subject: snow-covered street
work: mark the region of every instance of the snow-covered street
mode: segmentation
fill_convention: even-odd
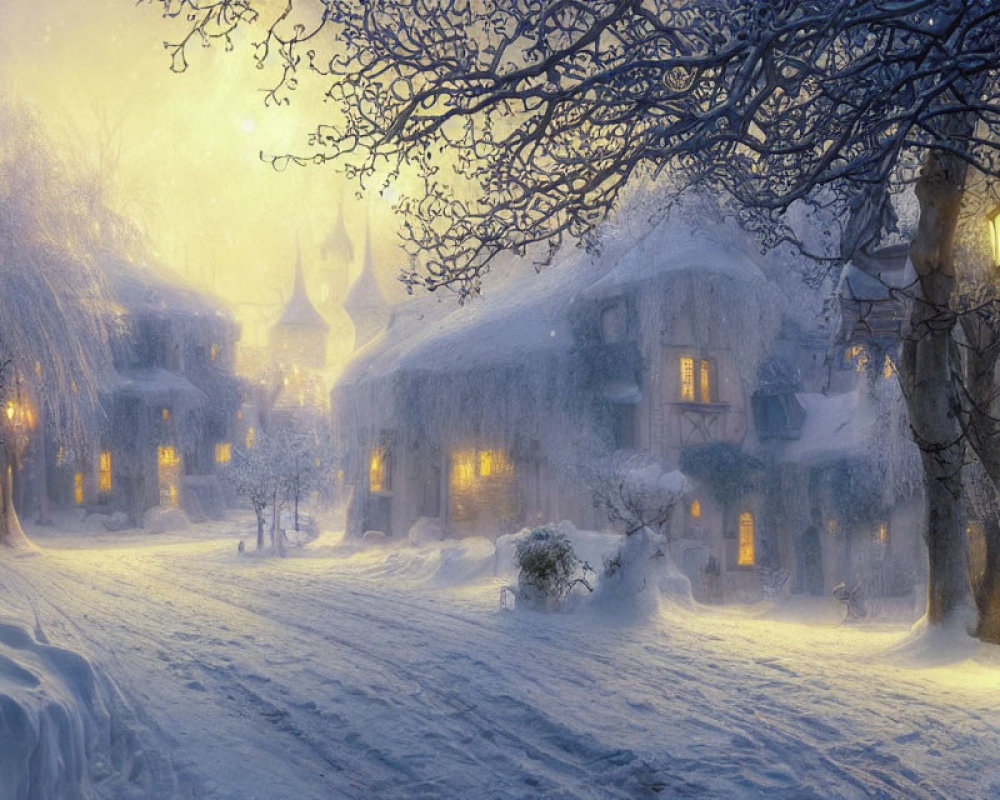
[[[42,537],[43,555],[0,561],[2,596],[20,604],[6,613],[30,625],[34,613],[49,641],[81,652],[103,667],[121,691],[143,747],[152,748],[137,796],[220,798],[502,798],[787,797],[983,798],[1000,796],[1000,717],[997,713],[1000,666],[985,649],[974,659],[938,668],[892,666],[880,655],[905,629],[863,630],[828,622],[811,626],[761,619],[747,611],[709,612],[666,608],[657,618],[627,625],[589,613],[499,612],[493,546],[484,540],[352,555],[319,542],[286,559],[237,557],[234,536],[220,527],[169,536]]]

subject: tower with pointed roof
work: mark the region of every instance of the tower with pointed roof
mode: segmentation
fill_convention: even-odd
[[[305,285],[300,248],[297,241],[295,272],[293,291],[278,320],[270,329],[270,348],[273,362],[285,373],[292,372],[302,368],[323,369],[327,362],[326,348],[329,326],[310,300]]]
[[[320,255],[323,262],[320,273],[318,306],[328,321],[341,312],[341,303],[345,296],[348,286],[350,272],[355,258],[355,250],[348,233],[341,204],[333,225],[320,248]]]
[[[390,317],[390,308],[376,278],[372,248],[370,220],[366,220],[365,248],[362,271],[346,297],[343,306],[350,318],[355,330],[355,349],[360,349],[379,333],[388,324]]]

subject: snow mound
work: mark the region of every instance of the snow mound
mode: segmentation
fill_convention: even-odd
[[[184,512],[180,508],[156,506],[144,513],[142,527],[149,533],[155,534],[176,531],[184,531],[190,529],[190,523]]]
[[[642,619],[659,613],[663,599],[688,607],[694,607],[690,580],[674,565],[666,541],[646,527],[625,538],[617,555],[607,562],[601,575],[590,606],[601,612],[625,619]]]
[[[917,668],[937,667],[966,661],[978,655],[986,646],[969,633],[969,620],[959,613],[942,625],[931,625],[925,616],[913,625],[909,633],[885,651],[885,660],[898,666]]]
[[[437,520],[429,517],[420,517],[409,529],[407,537],[409,544],[416,546],[420,546],[428,543],[442,541],[445,537],[445,532]]]
[[[147,773],[141,755],[134,754],[126,732],[113,720],[109,706],[110,688],[89,661],[77,653],[42,642],[18,624],[0,620],[0,795],[6,800],[33,800],[45,798],[134,797],[143,796],[140,777]],[[130,786],[119,785],[119,776],[129,774],[137,781]]]

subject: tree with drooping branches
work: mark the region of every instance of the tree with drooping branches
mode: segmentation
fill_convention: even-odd
[[[961,499],[964,464],[970,447],[985,465],[992,463],[1000,439],[983,426],[996,420],[992,402],[977,415],[962,381],[969,371],[960,367],[957,239],[961,216],[1000,170],[1000,2],[949,0],[802,0],[456,0],[290,1],[272,18],[255,0],[156,0],[167,16],[187,15],[186,35],[169,46],[178,70],[192,41],[238,43],[245,26],[258,30],[254,58],[278,72],[267,101],[285,103],[304,82],[321,82],[332,111],[309,135],[304,153],[273,156],[273,165],[332,162],[362,182],[416,179],[418,189],[398,199],[402,237],[415,263],[402,275],[409,286],[475,293],[499,253],[509,249],[548,257],[566,241],[588,241],[632,179],[664,173],[677,193],[695,185],[715,190],[766,247],[801,241],[782,215],[795,203],[819,209],[838,228],[835,249],[817,255],[817,263],[835,265],[873,248],[896,228],[890,195],[914,186],[921,210],[909,251],[915,271],[898,369],[913,436],[921,451],[929,560],[927,620],[936,625],[967,616],[971,606]],[[1000,488],[1000,471],[986,472]]]

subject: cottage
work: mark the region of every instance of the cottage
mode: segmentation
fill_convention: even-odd
[[[233,373],[234,348],[239,331],[227,309],[180,283],[107,254],[101,265],[118,308],[112,345],[115,371],[111,384],[102,389],[100,399],[105,415],[97,430],[85,432],[79,448],[39,441],[33,451],[34,458],[46,462],[36,486],[24,486],[24,492],[37,494],[37,503],[86,507],[104,512],[124,511],[133,524],[141,522],[144,512],[155,505],[181,506],[195,519],[219,515],[224,510],[221,488],[214,475],[228,464],[243,391],[242,383]]]

